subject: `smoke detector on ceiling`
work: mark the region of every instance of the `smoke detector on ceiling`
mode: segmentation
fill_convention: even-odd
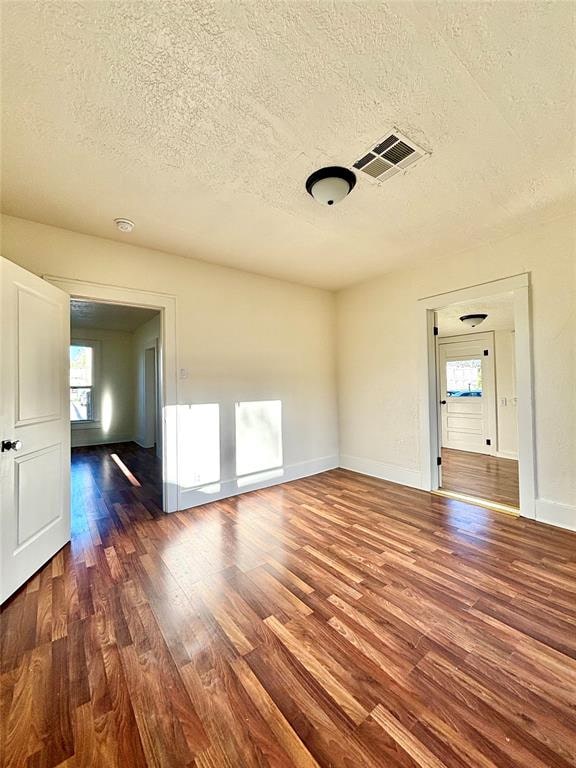
[[[378,142],[357,161],[352,166],[372,181],[383,182],[400,172],[412,166],[430,153],[420,147],[394,128]]]
[[[133,231],[135,225],[132,221],[126,218],[115,218],[114,221],[118,230],[123,233],[129,233]]]

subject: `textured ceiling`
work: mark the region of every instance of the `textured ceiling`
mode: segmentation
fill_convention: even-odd
[[[332,289],[378,274],[506,236],[526,224],[566,214],[574,203],[576,108],[574,26],[575,2],[345,2],[293,0],[281,3],[208,1],[166,2],[27,2],[3,0],[3,209],[7,213],[75,230]],[[433,154],[406,173],[378,186],[361,178],[349,198],[334,208],[321,207],[306,194],[303,183],[311,171],[326,164],[350,164],[394,125]],[[131,217],[137,224],[131,236],[117,233],[111,221],[118,216]]]
[[[499,330],[514,330],[514,311],[512,294],[508,293],[482,300],[450,305],[438,311],[437,316],[439,335],[443,337],[448,336]],[[471,329],[463,325],[459,318],[464,314],[485,313],[489,315],[484,322],[475,328]]]
[[[71,300],[71,328],[93,328],[124,331],[133,331],[156,315],[158,310],[76,300]]]

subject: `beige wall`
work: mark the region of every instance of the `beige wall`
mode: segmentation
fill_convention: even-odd
[[[35,223],[12,217],[2,216],[2,255],[38,275],[46,274],[167,293],[177,297],[177,346],[178,368],[186,371],[186,378],[178,379],[178,404],[215,403],[220,404],[221,428],[222,478],[227,481],[234,477],[234,405],[236,401],[282,400],[282,435],[285,478],[336,466],[338,461],[335,367],[335,299],[332,293],[250,274],[189,259]]]
[[[98,352],[96,363],[98,367],[95,393],[99,403],[99,412],[100,418],[94,426],[88,427],[72,424],[72,446],[119,442],[133,439],[134,427],[134,383],[133,334],[129,332],[88,328],[77,328],[71,325],[71,339],[96,341]]]
[[[417,299],[529,271],[532,283],[532,311],[538,503],[536,513],[541,519],[576,528],[576,383],[575,360],[576,332],[576,244],[574,219],[563,218],[540,226],[499,242],[487,244],[454,257],[434,261],[415,269],[392,273],[340,292],[338,296],[338,363],[340,448],[342,464],[397,481],[420,485],[419,360],[421,323]]]
[[[518,433],[516,395],[515,370],[514,330],[500,330],[494,332],[497,425],[497,454],[506,458],[517,458],[518,448]]]
[[[417,299],[524,272],[532,274],[533,348],[535,375],[535,415],[538,495],[537,514],[540,519],[576,528],[575,277],[576,254],[574,220],[565,218],[522,232],[516,236],[409,270],[392,273],[337,294],[338,373],[335,377],[334,294],[8,217],[3,217],[3,255],[37,274],[50,274],[170,293],[177,297],[178,368],[185,374],[178,382],[178,403],[219,403],[221,416],[222,478],[234,476],[234,402],[256,400],[282,400],[284,464],[293,474],[319,470],[337,464],[339,423],[341,464],[400,482],[420,485],[419,382],[420,326]],[[338,384],[339,413],[336,419],[336,380]]]

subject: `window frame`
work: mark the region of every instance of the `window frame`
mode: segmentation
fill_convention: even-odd
[[[75,346],[92,347],[92,384],[90,388],[92,391],[92,418],[87,420],[77,421],[70,420],[71,428],[75,430],[79,429],[94,428],[101,428],[100,396],[101,348],[101,341],[96,339],[87,339],[71,337],[70,342],[70,347]],[[85,389],[89,387],[81,386],[71,386],[69,382],[69,390],[76,389]]]
[[[456,399],[467,397],[471,397],[482,398],[486,396],[485,390],[486,386],[483,380],[483,361],[479,353],[474,355],[462,355],[454,356],[450,359],[446,358],[445,363],[446,369],[444,373],[446,380],[446,396]],[[448,374],[448,367],[450,363],[456,363],[465,362],[467,361],[478,361],[479,365],[474,367],[479,369],[480,389],[478,390],[469,390],[465,395],[453,395],[449,389]],[[461,389],[456,391],[465,392],[465,390]]]

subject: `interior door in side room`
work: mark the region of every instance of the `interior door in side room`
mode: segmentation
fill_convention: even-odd
[[[2,257],[0,261],[0,385],[1,389],[0,424],[2,447],[0,454],[0,602],[4,601],[22,585],[70,539],[70,434],[68,373],[69,365],[69,297],[64,292]]]
[[[440,338],[438,343],[439,351],[439,368],[442,433],[442,447],[489,454],[496,452],[496,432],[493,333],[484,333],[461,336]]]

